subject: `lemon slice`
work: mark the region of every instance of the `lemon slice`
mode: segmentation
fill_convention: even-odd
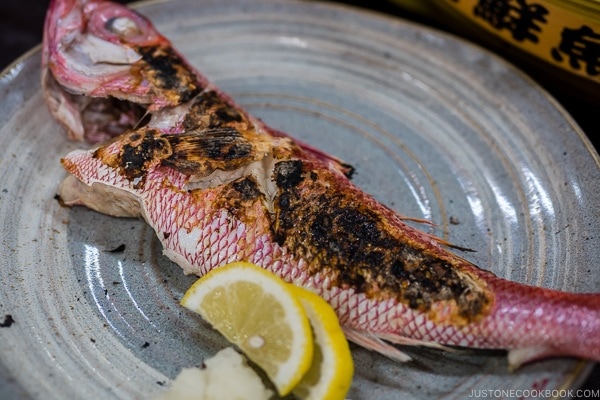
[[[293,286],[292,291],[296,297],[300,299],[311,324],[314,335],[314,352],[313,363],[300,383],[291,391],[297,398],[305,400],[319,400],[326,399],[331,400],[344,399],[350,388],[354,369],[350,349],[336,314],[329,304],[322,298],[309,290]]]
[[[217,330],[244,352],[246,356],[262,369],[271,380],[281,396],[287,395],[296,386],[311,365],[313,354],[313,340],[309,321],[299,300],[294,297],[291,286],[272,273],[248,262],[236,262],[217,268],[208,273],[193,284],[181,300],[182,305],[199,314]]]

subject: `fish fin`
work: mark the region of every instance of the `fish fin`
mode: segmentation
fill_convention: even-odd
[[[427,236],[434,241],[443,246],[451,248],[465,252],[475,252],[475,250],[465,247],[454,244],[433,234],[424,232],[423,233]],[[437,226],[437,225],[427,220],[421,220],[417,219],[407,218],[400,216],[401,220],[409,220],[422,223],[428,224],[433,226]]]
[[[436,238],[440,244],[460,251],[467,252],[476,252],[476,250],[467,247],[456,245],[443,239],[437,238]]]
[[[406,337],[401,335],[387,333],[378,335],[378,337],[382,339],[398,345],[413,346],[419,346],[438,349],[446,351],[454,351],[454,349],[435,342],[429,341],[419,340]]]
[[[375,351],[397,362],[407,362],[413,359],[407,354],[401,351],[392,345],[386,342],[380,338],[369,332],[359,331],[347,328],[344,328],[344,332],[348,340],[352,341],[354,343],[367,349]]]
[[[556,353],[553,349],[547,346],[541,345],[539,346],[533,346],[522,348],[518,348],[509,350],[508,355],[508,367],[509,371],[513,372],[523,365],[532,361],[537,360]]]
[[[402,221],[408,221],[417,223],[424,224],[432,226],[437,226],[433,222],[427,219],[421,218],[411,217],[396,213]]]
[[[431,239],[441,245],[465,252],[475,252],[475,250],[462,246],[457,245],[450,242],[435,235],[430,233],[421,232]],[[429,220],[421,218],[410,217],[397,213],[399,212],[394,211],[400,220],[404,221],[408,221],[421,224],[437,227],[437,224]]]
[[[427,236],[434,241],[443,246],[455,249],[460,251],[467,252],[476,252],[473,249],[462,246],[457,245],[450,242],[446,240],[432,234],[423,232]],[[422,220],[400,216],[400,219],[413,221],[418,223],[422,223],[431,225],[436,226],[435,224],[427,220]]]

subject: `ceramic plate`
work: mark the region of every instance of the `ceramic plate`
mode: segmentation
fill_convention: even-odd
[[[402,214],[431,220],[437,225],[426,229],[456,244],[477,250],[464,256],[499,275],[517,281],[571,291],[597,291],[600,286],[598,238],[600,234],[598,156],[573,121],[551,97],[513,67],[481,49],[422,26],[345,7],[309,2],[258,0],[179,0],[145,3],[138,6],[194,65],[254,114],[269,123],[350,162],[357,168],[356,183]],[[64,174],[58,158],[81,145],[69,142],[46,110],[39,85],[39,48],[11,65],[0,77],[0,227],[0,322],[14,320],[0,328],[0,396],[38,399],[149,398],[163,390],[182,367],[197,365],[227,344],[196,317],[177,304],[193,280],[162,255],[160,245],[143,221],[107,217],[82,208],[63,209],[53,197]],[[349,399],[465,398],[478,390],[538,389],[564,389],[580,383],[592,364],[572,359],[558,359],[531,364],[512,374],[507,371],[506,354],[500,351],[462,351],[450,353],[416,348],[406,349],[417,361],[400,365],[374,353],[353,346],[356,373]]]

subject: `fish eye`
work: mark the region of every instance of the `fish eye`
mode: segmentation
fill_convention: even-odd
[[[140,14],[123,6],[118,6],[111,2],[90,1],[89,3],[100,3],[88,10],[89,18],[87,26],[90,33],[102,39],[116,44],[143,45],[147,45],[160,39],[160,36],[149,21]]]
[[[124,37],[128,36],[137,35],[141,33],[141,31],[137,24],[131,19],[127,17],[121,16],[119,17],[114,17],[107,20],[105,24],[105,28],[109,31],[119,36]]]

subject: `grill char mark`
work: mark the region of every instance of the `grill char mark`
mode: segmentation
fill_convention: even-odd
[[[119,170],[128,180],[136,182],[135,187],[139,188],[143,186],[148,170],[158,165],[167,166],[185,174],[201,177],[206,176],[218,169],[225,171],[235,170],[255,160],[257,156],[253,144],[238,131],[232,128],[226,128],[192,132],[172,135],[160,133],[156,130],[144,127],[127,135],[123,135],[97,149],[94,153],[94,157],[100,159],[106,164]],[[115,141],[120,142],[120,151],[115,154],[110,151]]]
[[[278,193],[275,200],[276,218],[273,224],[273,235],[276,241],[307,261],[312,273],[321,272],[333,274],[333,284],[337,286],[348,286],[373,298],[393,297],[414,309],[424,312],[432,311],[435,302],[455,302],[456,310],[453,319],[458,325],[480,319],[489,307],[491,301],[486,291],[472,279],[457,272],[454,266],[430,253],[405,238],[395,236],[386,227],[382,216],[355,199],[351,193],[335,189],[335,177],[310,169],[310,164],[295,160],[279,162],[275,167],[274,179],[278,187]]]
[[[209,90],[201,93],[194,99],[193,103],[185,117],[182,126],[186,131],[222,128],[228,127],[242,130],[254,129],[251,123],[248,119],[241,111],[227,103],[217,92]]]
[[[137,49],[142,58],[143,63],[138,66],[138,73],[150,82],[157,88],[164,93],[173,105],[185,103],[193,98],[202,90],[196,76],[181,57],[170,47],[160,46],[144,46]]]

